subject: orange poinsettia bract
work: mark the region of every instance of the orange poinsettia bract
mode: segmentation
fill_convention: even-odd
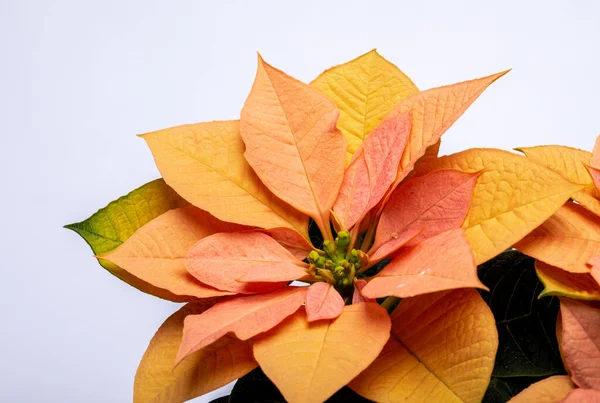
[[[370,94],[362,93],[351,102],[335,95],[342,84],[329,76],[331,70],[308,86],[259,59],[256,79],[238,121],[209,122],[176,127],[143,135],[167,184],[192,205],[165,213],[141,228],[117,250],[101,256],[151,285],[192,300],[217,298],[216,303],[184,318],[181,344],[172,364],[183,363],[192,355],[204,354],[224,339],[252,347],[256,361],[289,401],[308,402],[325,400],[371,365],[389,340],[392,323],[387,311],[374,300],[385,297],[411,297],[461,288],[486,288],[477,278],[475,258],[464,225],[481,170],[436,169],[414,177],[409,176],[424,154],[435,161],[440,137],[489,85],[505,73],[420,92],[402,73],[378,55],[372,52],[348,64],[348,73],[361,63],[371,64],[389,79],[368,90],[379,95],[372,111],[351,103],[368,104]],[[486,352],[486,363],[475,376],[489,379],[497,340]],[[312,245],[309,235],[309,219],[318,229],[324,242]],[[477,295],[468,294],[471,306],[478,311],[489,311]],[[232,380],[219,373],[217,386]],[[364,116],[353,115],[353,109],[363,109]],[[450,302],[460,294],[443,294]],[[479,389],[467,395],[474,399],[481,394]],[[494,328],[484,337],[497,338]],[[245,358],[244,371],[253,369]],[[487,327],[494,324],[485,313]],[[390,262],[382,271],[380,261]],[[364,119],[360,126],[352,119]]]

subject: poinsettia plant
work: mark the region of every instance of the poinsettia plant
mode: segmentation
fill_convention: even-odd
[[[141,135],[149,145],[162,177],[109,204],[87,220],[67,226],[85,237],[104,268],[141,291],[185,305],[162,325],[148,346],[135,377],[134,402],[182,402],[218,388],[259,368],[285,400],[292,402],[325,402],[341,388],[357,398],[381,402],[414,401],[481,401],[498,381],[503,341],[499,316],[486,296],[488,291],[510,302],[516,291],[483,282],[487,265],[506,257],[500,253],[512,247],[538,260],[537,273],[546,287],[541,296],[561,295],[566,298],[599,299],[600,203],[594,181],[600,182],[600,156],[561,147],[520,149],[526,156],[495,149],[472,149],[438,158],[441,136],[485,90],[505,72],[420,92],[408,77],[374,50],[349,62],[327,70],[307,85],[259,59],[255,81],[238,120],[188,124]],[[566,299],[562,303],[562,348],[575,386],[598,389],[597,383],[583,383],[575,372],[592,368],[580,360],[581,349],[593,354],[592,366],[598,364],[598,327],[586,327],[590,339],[581,344],[571,342],[581,315],[596,325],[597,308]],[[573,383],[563,376],[560,387]]]

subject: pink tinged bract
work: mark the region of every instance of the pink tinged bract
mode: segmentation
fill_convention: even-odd
[[[117,265],[136,277],[145,281],[155,286],[169,291],[175,294],[198,298],[207,298],[232,294],[231,292],[219,290],[202,283],[188,273],[184,265],[184,258],[189,249],[198,241],[217,232],[227,232],[242,231],[248,228],[240,225],[223,222],[210,214],[189,204],[188,206],[171,210],[159,216],[140,228],[117,249],[100,257]]]
[[[345,303],[341,296],[330,283],[322,282],[317,282],[308,287],[306,298],[306,307],[307,319],[309,322],[326,319],[335,319],[342,313]]]
[[[266,230],[263,231],[278,242],[278,243],[284,247],[299,260],[304,260],[313,249],[312,245],[298,231],[284,227],[279,227]]]
[[[412,244],[453,228],[459,228],[462,224],[470,206],[474,188],[479,173],[467,173],[450,169],[443,169],[410,180],[396,189],[383,210],[378,226],[374,245],[375,249],[394,238],[394,234],[399,234],[410,229],[424,228],[423,232],[410,243]]]
[[[488,289],[479,280],[477,276],[477,269],[472,251],[464,235],[464,229],[454,229],[442,233],[403,250],[398,256],[364,287],[362,293],[365,297],[374,298],[393,296],[403,298],[440,291],[458,288],[477,288]]]
[[[383,120],[390,119],[403,113],[410,112],[412,124],[408,142],[403,153],[398,174],[390,190],[392,192],[413,170],[415,163],[425,154],[427,149],[437,143],[443,134],[464,112],[489,85],[508,72],[509,70],[481,78],[432,89],[421,92],[400,102]],[[389,192],[382,201],[384,206],[389,198]]]
[[[562,335],[561,350],[566,366],[570,373],[573,381],[577,386],[584,388],[600,389],[600,309],[592,307],[581,302],[566,298],[561,298]]]
[[[600,403],[600,390],[578,388],[570,392],[561,403]]]
[[[423,231],[424,227],[420,228],[413,228],[405,231],[400,234],[394,233],[391,234],[391,240],[383,244],[374,251],[376,252],[372,252],[373,248],[369,252],[369,266],[373,265],[385,258],[393,256],[398,250],[414,239]]]
[[[370,184],[367,165],[364,157],[362,148],[358,149],[345,172],[343,182],[340,191],[333,207],[333,212],[342,228],[349,229],[353,227],[363,212],[366,210],[369,198],[368,193]]]
[[[373,301],[373,299],[364,297],[362,294],[362,289],[368,284],[366,280],[362,279],[360,279],[355,282],[354,287],[352,302],[352,304],[355,304],[363,302],[369,302]]]
[[[240,121],[240,132],[246,147],[244,156],[264,184],[278,197],[300,211],[312,217],[322,230],[328,231],[330,211],[336,198],[343,179],[346,145],[343,135],[336,127],[339,112],[334,103],[319,91],[293,78],[266,63],[259,57],[257,74],[251,91],[242,109]]]
[[[305,301],[306,287],[291,287],[291,286],[266,294],[247,296],[229,297],[219,302],[201,314],[187,316],[184,322],[183,337],[176,361],[178,363],[186,357],[202,348],[211,344],[230,332],[234,334],[239,340],[247,340],[258,334],[269,330],[297,311]]]
[[[368,135],[354,157],[344,176],[344,180],[334,207],[334,211],[341,221],[346,229],[350,229],[365,216],[367,212],[379,203],[394,181],[396,177],[400,160],[410,132],[410,114],[404,113],[381,123]]]
[[[202,282],[218,289],[247,294],[267,292],[285,285],[285,281],[293,280],[306,274],[299,265],[304,265],[287,250],[272,238],[262,232],[254,231],[231,233],[219,233],[205,238],[195,244],[189,252],[185,261],[186,268],[191,274]],[[250,283],[239,281],[254,279],[262,283]]]

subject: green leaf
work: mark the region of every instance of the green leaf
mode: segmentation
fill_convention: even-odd
[[[503,378],[492,377],[485,395],[481,403],[504,403],[508,401],[530,385],[545,378],[543,377],[525,377]]]
[[[555,331],[556,320],[559,308],[558,299],[554,297],[538,299],[538,295],[545,288],[537,278],[534,265],[535,260],[514,250],[510,250],[479,266],[478,270],[481,281],[490,288],[489,292],[480,290],[482,297],[490,307],[496,319],[499,337],[499,345],[492,377],[501,378],[526,377],[543,377],[566,373],[559,352]]]
[[[229,403],[285,403],[285,400],[275,385],[273,384],[259,367],[238,380],[234,386],[229,397]],[[326,402],[331,403],[366,403],[372,401],[362,397],[346,386],[345,386],[328,399]]]
[[[128,194],[110,203],[82,222],[64,226],[78,233],[91,247],[95,255],[103,254],[115,249],[131,236],[135,231],[153,219],[171,209],[182,207],[189,204],[173,191],[161,178],[148,183],[134,190]],[[100,264],[111,273],[122,280],[144,292],[169,300],[177,302],[183,302],[188,301],[165,290],[153,286],[133,276],[119,267],[105,260],[99,260]]]

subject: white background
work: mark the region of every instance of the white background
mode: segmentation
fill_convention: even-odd
[[[148,149],[135,134],[185,123],[237,117],[255,74],[257,49],[270,63],[307,82],[324,69],[349,60],[373,48],[399,66],[422,89],[486,75],[512,67],[513,71],[492,85],[444,137],[442,151],[448,153],[475,146],[504,148],[555,143],[590,149],[600,129],[600,27],[600,2],[596,1],[366,1],[132,1],[0,1],[0,170],[2,181],[0,244],[0,402],[131,402],[134,373],[149,339],[176,305],[143,294],[114,278],[96,263],[84,241],[61,225],[84,219],[111,200],[158,176]]]

